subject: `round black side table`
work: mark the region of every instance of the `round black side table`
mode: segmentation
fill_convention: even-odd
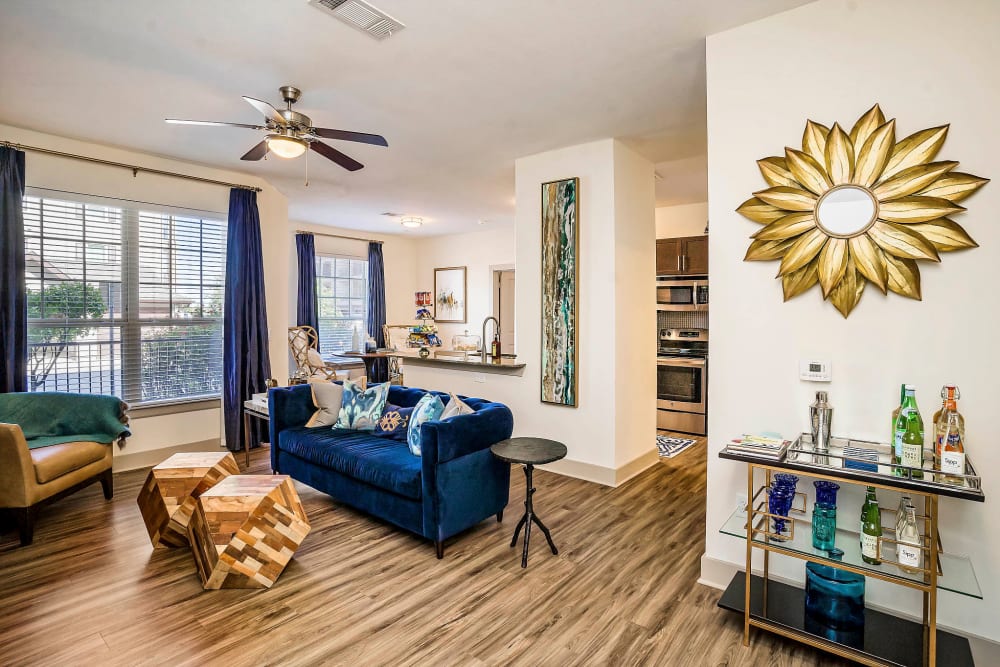
[[[567,449],[564,444],[548,439],[528,437],[518,437],[499,442],[491,446],[491,451],[497,458],[512,463],[523,464],[526,481],[526,491],[525,512],[518,523],[510,546],[515,547],[522,527],[525,529],[522,557],[522,568],[526,568],[527,564],[531,525],[533,521],[544,534],[553,555],[559,554],[548,529],[534,513],[532,499],[535,490],[532,481],[533,466],[554,462],[567,456]]]

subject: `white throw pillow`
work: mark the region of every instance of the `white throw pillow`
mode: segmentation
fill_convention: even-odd
[[[309,348],[307,351],[307,359],[310,366],[314,368],[325,368],[325,362],[319,352],[313,348]]]
[[[305,426],[311,428],[326,426],[331,427],[337,422],[343,399],[343,386],[326,381],[318,380],[310,380],[309,383],[311,388],[313,403],[317,410],[308,421]]]
[[[441,420],[460,415],[470,414],[474,412],[472,408],[459,399],[454,393],[449,393],[450,398],[444,409],[444,410],[440,417]]]

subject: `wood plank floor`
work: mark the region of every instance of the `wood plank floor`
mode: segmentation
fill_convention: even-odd
[[[135,501],[146,470],[117,474],[115,500],[105,503],[98,484],[43,511],[32,546],[21,548],[8,525],[0,537],[0,665],[426,665],[724,665],[825,666],[843,663],[809,649],[757,631],[749,649],[741,646],[742,620],[716,608],[719,591],[696,584],[704,541],[705,445],[703,440],[682,455],[662,462],[616,490],[538,470],[536,474],[536,510],[552,532],[560,553],[552,557],[539,533],[533,535],[528,569],[520,568],[519,551],[507,546],[524,498],[523,473],[513,469],[511,499],[503,524],[487,521],[447,543],[445,560],[437,561],[431,544],[343,506],[302,484],[297,485],[313,529],[274,588],[261,591],[203,591],[190,552],[151,549]],[[267,451],[255,451],[250,472],[269,473]]]

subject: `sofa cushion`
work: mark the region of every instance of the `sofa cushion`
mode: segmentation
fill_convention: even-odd
[[[386,404],[385,410],[376,425],[374,435],[381,437],[388,437],[403,442],[407,441],[408,424],[414,410],[414,407],[403,407],[391,404]]]
[[[441,399],[436,395],[429,393],[419,400],[415,407],[408,426],[407,439],[409,450],[412,454],[419,457],[422,451],[421,427],[424,422],[438,420],[444,410],[444,405]]]
[[[343,394],[342,405],[337,422],[333,427],[337,429],[373,431],[382,413],[387,400],[389,386],[388,383],[376,384],[366,388],[362,385],[346,379],[343,385]]]
[[[110,445],[89,441],[70,442],[31,449],[30,453],[35,472],[36,479],[39,484],[44,484],[98,461],[102,460],[107,454]]]
[[[352,478],[412,499],[421,499],[421,460],[411,455],[406,444],[387,438],[374,436],[371,432],[351,431],[332,429],[311,429],[303,427],[282,430],[278,436],[278,448],[319,466],[327,467]]]

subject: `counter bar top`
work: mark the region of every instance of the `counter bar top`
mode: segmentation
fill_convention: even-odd
[[[490,357],[487,362],[482,361],[479,353],[475,352],[468,353],[448,351],[438,351],[432,350],[428,358],[420,357],[416,351],[387,351],[386,356],[395,357],[403,360],[407,364],[411,363],[477,371],[516,371],[524,368],[525,364],[514,358],[503,356],[496,362]]]

